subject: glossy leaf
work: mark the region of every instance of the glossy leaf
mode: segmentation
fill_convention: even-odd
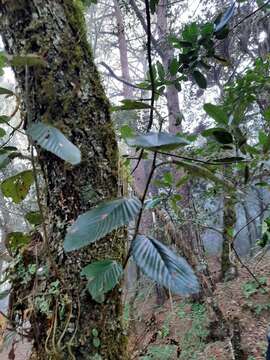
[[[231,6],[227,9],[218,21],[216,22],[215,27],[215,33],[219,32],[222,29],[227,25],[234,14],[235,7],[235,3],[233,2]]]
[[[94,300],[100,303],[104,301],[104,294],[111,290],[116,286],[120,279],[123,274],[123,270],[120,264],[113,260],[102,260],[100,261],[94,262],[88,265],[82,269],[81,274],[82,275],[86,276],[89,281],[87,287],[91,295]]]
[[[163,132],[156,133],[152,132],[148,132],[150,133],[135,136],[131,138],[126,139],[127,144],[132,147],[136,147],[153,150],[172,149],[174,149],[180,146],[184,146],[189,144],[189,142],[185,139],[179,136],[178,136]]]
[[[210,128],[212,129],[208,129],[202,132],[202,136],[208,137],[209,136],[213,137],[215,140],[222,144],[232,144],[233,142],[233,138],[231,134],[229,132],[222,128]]]
[[[56,155],[62,159],[74,165],[79,164],[81,160],[81,154],[79,149],[73,144],[55,127],[38,122],[33,124],[28,128],[27,133],[35,142],[43,148],[52,153]]]
[[[192,76],[197,84],[200,88],[205,89],[207,88],[207,81],[205,77],[200,71],[196,70],[194,72],[193,70]]]
[[[132,244],[132,254],[136,263],[145,274],[162,285],[170,289],[174,293],[182,295],[187,295],[200,292],[200,287],[198,281],[193,271],[190,266],[184,258],[178,256],[162,243],[151,237],[147,237],[143,235],[137,235]]]
[[[79,216],[73,225],[69,227],[65,238],[64,245],[65,252],[79,249],[104,237],[115,229],[128,224],[137,216],[141,208],[141,202],[136,198],[119,198],[121,199],[103,202],[93,209]]]
[[[31,170],[28,170],[21,172],[9,178],[4,180],[1,184],[1,189],[4,196],[12,199],[14,203],[19,203],[23,200],[24,200],[28,193],[30,188],[34,181],[34,176],[32,171]]]
[[[210,103],[206,103],[203,107],[207,114],[214,119],[217,123],[225,125],[229,124],[228,123],[228,118],[226,113],[221,106],[215,105]]]

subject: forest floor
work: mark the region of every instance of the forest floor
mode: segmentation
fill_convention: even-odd
[[[131,301],[127,298],[125,310],[125,320],[130,327],[129,334],[129,348],[130,360],[172,360],[176,359],[185,360],[264,360],[267,343],[266,338],[267,329],[270,323],[270,252],[261,261],[255,260],[248,260],[248,265],[263,287],[258,286],[245,268],[239,268],[239,277],[225,283],[217,282],[214,297],[227,321],[231,322],[235,321],[240,325],[241,345],[245,355],[241,358],[233,357],[232,344],[230,337],[220,341],[215,341],[209,330],[209,326],[213,317],[209,304],[209,299],[205,299],[202,303],[179,297],[174,297],[165,301],[164,305],[157,305],[153,284],[144,278],[142,279],[143,285],[137,295],[133,313],[131,315]],[[32,346],[28,343],[19,341],[14,347],[15,360],[27,360],[29,351]],[[210,271],[218,276],[218,260],[213,258],[209,261]],[[12,349],[11,346],[0,354],[0,360],[8,360]],[[0,319],[0,331],[1,329],[1,317]]]
[[[150,289],[147,294],[140,294],[135,304],[134,318],[131,324],[129,348],[132,360],[138,359],[143,360],[172,360],[176,359],[191,360],[264,360],[267,345],[266,336],[267,330],[270,323],[270,254],[268,253],[261,261],[255,260],[248,260],[248,265],[261,284],[261,288],[244,268],[239,268],[239,275],[236,279],[223,283],[217,283],[214,297],[227,321],[231,323],[235,322],[239,325],[241,337],[241,346],[244,354],[241,358],[234,355],[232,351],[232,343],[230,337],[216,342],[210,334],[209,325],[213,316],[207,299],[202,303],[178,297],[169,298],[162,306],[156,305],[156,298]],[[217,273],[217,261],[210,259],[210,269]]]

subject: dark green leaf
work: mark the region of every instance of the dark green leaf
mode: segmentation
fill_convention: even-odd
[[[162,64],[161,64],[158,60],[156,64],[157,70],[157,74],[158,72],[159,78],[162,82],[163,81],[165,77],[165,71]]]
[[[6,135],[6,131],[2,128],[0,128],[0,138],[5,136]]]
[[[183,295],[187,295],[200,292],[200,287],[198,281],[191,268],[184,258],[178,256],[162,243],[151,237],[147,237],[143,235],[137,235],[132,244],[132,254],[135,261],[145,274],[162,285],[170,289],[174,293]]]
[[[180,146],[184,146],[189,144],[189,142],[185,139],[179,136],[178,136],[163,132],[156,133],[152,132],[149,132],[149,133],[141,135],[133,136],[135,137],[126,139],[127,144],[132,147],[145,148],[143,149],[155,150],[174,149]]]
[[[194,72],[193,70],[192,76],[200,88],[205,89],[207,88],[207,81],[205,77],[200,71],[196,70]]]
[[[268,107],[264,112],[264,116],[267,121],[270,121],[270,107]]]
[[[247,184],[249,180],[250,176],[249,166],[247,165],[246,164],[244,171],[244,183]]]
[[[104,302],[104,294],[111,290],[116,286],[120,279],[123,274],[123,270],[121,265],[115,261],[111,260],[102,260],[100,261],[94,262],[88,265],[82,269],[81,274],[82,275],[86,276],[89,282],[87,287],[93,299],[98,302]]]
[[[223,144],[229,144],[233,143],[233,138],[231,134],[227,131],[222,128],[212,128],[210,129],[204,130],[201,134],[202,136],[207,137],[211,136],[212,137],[217,141]]]
[[[6,116],[7,115],[4,115],[0,116],[0,123],[5,123],[5,124],[9,122],[10,121],[10,117]]]
[[[9,95],[10,96],[14,95],[13,91],[10,90],[2,87],[0,87],[0,95]]]
[[[120,130],[121,136],[124,140],[126,138],[133,137],[135,135],[134,132],[134,130],[127,125],[123,125],[125,126],[122,126]]]
[[[37,225],[41,224],[42,220],[42,219],[41,215],[39,211],[30,211],[32,212],[28,212],[25,216],[26,220],[31,224],[33,225]]]
[[[225,125],[229,124],[228,123],[228,118],[226,113],[222,107],[222,106],[215,105],[210,103],[206,103],[203,107],[207,114],[214,119],[217,123]]]
[[[159,0],[150,0],[150,10],[153,15],[156,11],[156,8],[158,4]]]
[[[81,154],[79,149],[73,144],[55,127],[38,122],[33,124],[28,128],[27,133],[32,139],[34,141],[43,148],[52,153],[56,155],[62,159],[74,165],[79,164],[81,160]]]
[[[69,227],[65,238],[64,245],[65,252],[79,249],[104,237],[115,229],[128,224],[137,216],[141,208],[141,202],[136,198],[120,198],[120,199],[104,202],[100,204],[95,208],[79,216],[73,225]]]
[[[198,35],[198,27],[196,23],[192,23],[187,25],[186,24],[184,31],[182,32],[182,36],[185,41],[193,43],[196,42]]]
[[[261,145],[266,145],[268,141],[268,138],[267,133],[266,135],[263,131],[259,131],[259,141]]]
[[[215,33],[215,36],[218,40],[222,40],[228,37],[229,32],[229,28],[227,27],[225,27],[219,31]]]
[[[26,197],[28,193],[30,188],[34,181],[34,176],[32,171],[31,170],[28,170],[21,172],[9,178],[4,180],[1,184],[1,189],[4,196],[12,198],[13,202],[16,203],[20,203]]]
[[[213,135],[217,141],[223,144],[229,144],[233,143],[233,138],[231,134],[229,132],[225,131],[213,131]]]
[[[201,35],[206,38],[211,37],[211,36],[213,33],[214,29],[214,25],[211,23],[208,23],[204,24],[201,28]]]
[[[177,59],[175,58],[173,58],[170,63],[169,66],[169,71],[172,76],[176,75],[179,68],[179,63]]]
[[[4,168],[9,164],[11,160],[9,156],[10,155],[4,154],[1,155],[0,153],[0,170]]]

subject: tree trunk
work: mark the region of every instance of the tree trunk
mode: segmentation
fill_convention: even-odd
[[[163,66],[166,72],[168,71],[169,65],[174,56],[174,49],[169,43],[167,39],[168,33],[167,15],[168,7],[168,0],[160,0],[157,7],[157,29],[159,37],[160,49],[160,54]],[[177,88],[173,85],[166,85],[166,95],[168,112],[169,124],[169,132],[174,134],[182,130],[181,124],[182,116],[180,109],[179,99],[178,92]],[[176,78],[171,76],[169,80],[173,80]]]
[[[122,78],[131,84],[131,80],[129,70],[128,55],[126,38],[123,18],[119,4],[119,0],[114,0],[114,4],[115,14],[117,25],[117,33],[119,50],[120,60],[121,66]],[[133,96],[133,91],[132,87],[128,86],[127,84],[123,83],[123,94],[124,98],[132,98]]]
[[[221,273],[222,279],[226,281],[234,279],[237,275],[237,270],[236,266],[232,261],[232,252],[233,232],[236,221],[236,217],[234,199],[232,194],[225,193],[224,199],[223,222],[223,239],[221,259]]]
[[[45,65],[32,67],[27,72],[25,67],[15,67],[15,74],[21,90],[23,103],[28,112],[24,117],[33,121],[43,121],[59,128],[82,152],[82,163],[75,167],[71,167],[55,156],[45,151],[39,150],[38,159],[47,185],[46,194],[49,240],[49,248],[57,273],[50,269],[45,280],[35,282],[35,289],[27,289],[29,291],[48,293],[52,282],[59,280],[59,293],[51,295],[47,299],[50,309],[48,314],[41,313],[35,306],[30,319],[35,340],[34,345],[36,359],[126,359],[125,348],[126,342],[122,327],[122,309],[120,288],[117,287],[107,295],[104,304],[95,303],[85,289],[85,282],[80,276],[80,269],[92,261],[107,258],[114,259],[122,263],[125,255],[125,232],[120,230],[93,245],[78,251],[64,254],[63,241],[67,226],[73,222],[79,214],[87,210],[101,200],[116,197],[118,192],[118,153],[116,140],[109,114],[109,107],[86,38],[83,16],[76,0],[0,0],[0,26],[6,50],[11,55],[35,54],[43,58]],[[34,304],[29,297],[21,310],[25,310]],[[43,252],[38,260],[40,266],[45,266],[46,259]],[[21,284],[16,292],[17,299],[26,290]],[[95,197],[87,197],[90,188],[98,195]],[[25,123],[26,129],[29,124]]]

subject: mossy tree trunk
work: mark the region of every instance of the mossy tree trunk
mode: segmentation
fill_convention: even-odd
[[[86,38],[83,15],[77,0],[0,0],[0,28],[6,50],[11,55],[36,54],[44,60],[44,66],[15,67],[14,71],[21,91],[24,110],[21,115],[25,117],[25,129],[28,125],[27,120],[49,123],[57,127],[82,151],[82,163],[73,168],[52,154],[39,150],[38,161],[44,175],[46,186],[46,208],[50,252],[57,269],[57,274],[51,268],[45,281],[35,281],[35,292],[48,294],[52,282],[59,280],[60,285],[57,293],[44,298],[50,310],[46,315],[36,308],[30,318],[33,330],[35,359],[125,359],[125,338],[123,331],[121,318],[122,310],[120,288],[116,288],[107,295],[104,304],[99,304],[93,301],[85,289],[85,281],[79,276],[82,267],[93,261],[105,258],[115,259],[122,263],[125,256],[125,232],[121,230],[116,232],[95,244],[79,251],[64,254],[63,241],[67,226],[75,220],[79,214],[87,210],[101,200],[116,197],[118,192],[118,153],[116,140],[109,113],[109,107]],[[28,298],[20,309],[25,310],[36,303]],[[42,252],[38,261],[40,266],[45,265],[46,260]],[[17,291],[15,299],[15,313],[16,311],[16,300],[24,290],[22,285]],[[95,191],[95,197],[88,196],[91,190]]]
[[[221,275],[222,279],[226,281],[234,279],[237,275],[237,268],[232,259],[233,233],[236,221],[236,211],[235,207],[233,194],[226,193],[224,197],[223,224],[223,239],[221,259]]]

